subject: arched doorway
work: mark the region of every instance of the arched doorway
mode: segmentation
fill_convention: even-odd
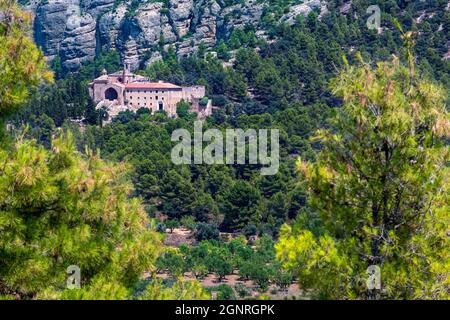
[[[117,100],[118,96],[118,95],[117,91],[113,88],[108,88],[105,92],[105,99],[108,100],[112,101],[113,100]]]

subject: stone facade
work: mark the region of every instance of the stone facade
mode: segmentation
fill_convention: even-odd
[[[115,116],[120,112],[125,110],[136,111],[141,108],[145,108],[149,109],[153,112],[158,111],[164,111],[170,116],[176,116],[176,105],[183,99],[191,104],[191,111],[198,113],[199,118],[203,118],[212,114],[211,100],[205,106],[201,106],[200,101],[205,95],[205,86],[200,86],[184,87],[160,81],[158,82],[150,82],[148,78],[131,73],[128,66],[123,69],[125,70],[110,74],[103,70],[102,75],[89,84],[89,93],[91,97],[97,105],[97,108],[105,108],[111,118]]]

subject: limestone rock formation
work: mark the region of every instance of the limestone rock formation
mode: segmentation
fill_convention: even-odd
[[[312,10],[316,8],[321,8],[319,9],[324,10],[324,7],[322,7],[322,3],[325,1],[317,0],[306,0],[308,1],[304,1],[304,3],[292,6],[289,13],[285,14],[281,19],[289,23],[293,23],[295,19],[298,15],[308,15]]]
[[[115,49],[119,51],[124,61],[130,64],[133,70],[160,59],[159,51],[169,45],[174,47],[179,56],[187,56],[197,51],[200,44],[207,48],[213,48],[219,39],[229,36],[234,28],[242,28],[247,24],[251,24],[255,27],[258,36],[264,36],[264,31],[260,27],[261,17],[268,3],[255,0],[246,0],[238,4],[228,5],[222,0],[170,0],[166,2],[161,1],[103,0],[33,0],[25,7],[35,13],[34,29],[36,41],[42,48],[46,56],[51,60],[59,56],[64,67],[69,70],[76,70],[84,61],[91,61],[100,50]],[[298,14],[304,14],[324,1],[310,0],[296,7],[283,18],[290,21]]]
[[[169,10],[169,14],[172,20],[175,31],[178,37],[183,37],[187,35],[190,29],[191,24],[191,20],[193,13],[192,11],[194,2],[193,0],[170,0],[169,3],[170,8]]]

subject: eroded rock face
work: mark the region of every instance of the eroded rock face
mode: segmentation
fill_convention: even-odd
[[[84,14],[81,16],[75,16],[69,17],[64,35],[64,38],[60,45],[60,55],[65,67],[71,70],[77,68],[84,62],[92,60],[95,56],[96,50],[96,22],[90,14]]]
[[[189,30],[190,30],[191,22],[193,14],[193,10],[194,0],[170,0],[169,3],[170,8],[169,10],[169,14],[173,22],[173,26],[178,37],[183,37],[188,34]]]
[[[97,19],[97,30],[99,42],[98,45],[103,49],[115,48],[118,37],[121,30],[122,21],[124,20],[127,9],[125,5],[120,5],[112,11],[108,11]]]
[[[71,0],[65,1],[50,0],[36,5],[35,10],[34,28],[35,30],[35,39],[38,45],[42,47],[43,51],[50,60],[54,59],[56,56],[60,56],[64,66],[69,69],[75,69],[79,67],[82,62],[91,60],[95,57],[96,49],[96,21],[90,13],[82,11],[79,0]]]
[[[81,6],[83,10],[91,14],[91,15],[96,17],[112,10],[114,6],[115,0],[81,0]]]
[[[33,0],[26,8],[35,13],[35,38],[49,60],[59,56],[65,68],[75,71],[84,61],[91,61],[100,50],[117,49],[125,62],[130,63],[133,69],[147,65],[150,60],[155,61],[156,54],[162,47],[173,46],[179,56],[189,55],[197,51],[201,43],[207,48],[214,47],[218,40],[229,35],[234,28],[242,28],[247,24],[253,24],[258,32],[260,20],[266,4],[251,0],[246,0],[244,3],[226,7],[222,0],[169,0],[168,4],[161,2],[143,2],[135,8],[130,0],[119,1],[115,0]],[[297,12],[302,13],[309,11],[306,4],[292,11],[287,19],[292,18]],[[306,2],[314,6],[322,1],[311,0]]]
[[[289,23],[293,23],[295,19],[298,15],[308,15],[312,10],[316,8],[320,8],[322,10],[326,9],[322,7],[324,1],[320,0],[306,0],[301,4],[292,6],[289,12],[282,17],[282,21],[283,20]]]

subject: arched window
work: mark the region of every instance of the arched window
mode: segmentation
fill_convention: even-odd
[[[108,100],[113,101],[111,100],[116,100],[118,98],[118,94],[116,90],[113,88],[108,88],[105,92],[105,99]]]

